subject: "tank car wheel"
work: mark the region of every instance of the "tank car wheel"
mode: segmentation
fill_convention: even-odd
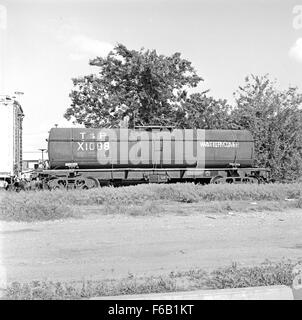
[[[99,182],[96,178],[90,177],[86,178],[89,180],[89,184],[91,187],[92,188],[96,188],[100,187],[100,183]]]
[[[249,177],[243,178],[243,182],[249,184],[260,184],[260,182],[258,178],[251,176],[247,176]]]
[[[210,184],[220,184],[225,182],[225,179],[221,176],[216,176],[212,178],[210,182]]]
[[[86,182],[84,178],[78,178],[80,179],[76,179],[74,182],[73,188],[76,189],[88,189],[87,184],[86,186]]]
[[[52,180],[48,181],[48,186],[50,190],[56,190],[60,189],[62,190],[67,188],[66,184],[67,184],[66,180],[64,179],[54,178],[56,179],[50,179]]]
[[[99,183],[97,179],[90,177],[86,177],[88,178],[80,178],[75,181],[75,189],[89,189],[99,187]]]

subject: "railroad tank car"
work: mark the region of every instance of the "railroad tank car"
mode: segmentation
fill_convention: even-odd
[[[52,128],[49,135],[48,146],[49,165],[51,169],[59,169],[66,168],[66,164],[76,164],[79,169],[121,168],[125,167],[146,168],[215,168],[227,167],[234,163],[242,167],[252,167],[254,152],[254,142],[251,133],[245,130],[203,130],[199,129],[147,130],[143,128],[139,130],[123,129],[93,129],[71,128]]]
[[[220,183],[224,182],[235,183],[250,182],[255,184],[268,178],[268,170],[264,168],[253,168],[254,148],[254,142],[251,133],[245,130],[214,130],[192,129],[175,129],[168,127],[149,126],[145,127],[111,129],[101,128],[52,128],[49,133],[48,146],[48,168],[36,173],[36,177],[43,185],[50,189],[65,188],[74,188],[85,189],[110,184],[116,185],[149,182],[153,183],[190,181],[204,183]]]

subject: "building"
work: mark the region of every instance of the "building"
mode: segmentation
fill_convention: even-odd
[[[40,165],[38,164],[42,162],[42,151],[24,151],[23,154],[23,163],[22,165],[23,171],[29,171],[35,169],[35,165]],[[45,152],[43,152],[43,160],[47,160],[47,153]]]
[[[1,152],[0,163],[0,179],[5,180],[10,180],[14,177],[20,175],[22,171],[22,139],[23,127],[22,129],[24,114],[22,108],[19,102],[13,97],[6,95],[0,95],[0,148]]]

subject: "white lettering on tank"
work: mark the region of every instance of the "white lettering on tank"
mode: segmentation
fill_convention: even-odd
[[[99,139],[101,140],[106,139],[104,138],[108,135],[104,132],[100,132],[99,135]]]
[[[95,149],[95,143],[94,142],[90,142],[89,145],[89,149],[90,151],[94,151]]]
[[[85,136],[86,132],[80,132],[81,138],[83,141],[85,138]]]
[[[208,147],[217,148],[239,148],[239,144],[238,142],[234,142],[226,141],[225,142],[221,141],[203,141],[199,143],[202,148]]]
[[[84,151],[82,152],[89,151],[93,151],[98,150],[98,151],[102,150],[106,150],[104,151],[110,150],[110,143],[108,142],[76,142],[78,143],[78,147],[77,151]]]
[[[109,142],[105,142],[104,145],[104,150],[109,150]]]
[[[83,144],[83,142],[78,142],[78,150],[76,151],[84,151]]]

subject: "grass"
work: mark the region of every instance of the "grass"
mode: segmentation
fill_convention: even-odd
[[[67,191],[63,190],[51,191],[30,191],[17,193],[11,192],[6,192],[1,195],[2,200],[0,206],[0,220],[11,221],[34,221],[62,219],[72,217],[80,217],[79,210],[75,210],[76,206],[98,206],[106,208],[105,212],[111,214],[116,213],[129,214],[134,216],[143,215],[149,215],[162,213],[163,208],[160,204],[164,202],[187,203],[199,203],[205,208],[219,212],[230,210],[236,210],[235,201],[239,202],[246,201],[257,201],[263,205],[262,208],[259,204],[257,210],[271,210],[272,207],[284,209],[285,208],[302,208],[302,183],[284,184],[246,185],[208,185],[204,186],[188,183],[184,184],[149,184],[134,186],[116,188],[112,187],[106,187],[88,190],[73,190]],[[251,211],[255,210],[255,206],[249,209]],[[286,199],[294,199],[294,201],[286,201]]]
[[[279,285],[292,286],[293,275],[292,271],[297,262],[289,260],[283,260],[279,262],[266,261],[259,266],[247,267],[240,267],[235,263],[228,267],[217,269],[211,272],[207,272],[201,269],[196,269],[183,272],[172,272],[167,276],[136,277],[131,274],[126,278],[119,280],[87,280],[68,282],[34,281],[27,283],[14,282],[9,285],[6,290],[3,299],[32,300],[71,299],[85,299],[98,296],[110,296],[130,294],[160,293],[167,292],[212,289],[238,288],[258,286]]]
[[[118,203],[113,204],[86,206],[77,206],[73,207],[74,211],[78,213],[78,215],[83,217],[90,214],[101,215],[125,215],[137,217],[172,215],[183,215],[185,216],[195,214],[205,215],[210,213],[213,214],[221,214],[228,215],[245,213],[283,211],[287,209],[293,209],[297,208],[297,201],[261,201],[257,202],[243,201],[203,201],[196,203],[179,203],[172,201],[156,200],[158,201],[147,201],[143,204],[137,205],[132,204],[127,206]]]
[[[9,221],[25,221],[29,222],[62,219],[77,216],[77,212],[73,210],[73,208],[63,201],[65,200],[59,197],[57,199],[52,193],[48,192],[35,193],[31,194],[27,192],[16,193],[9,193],[7,192],[2,199],[0,206],[0,220]]]

